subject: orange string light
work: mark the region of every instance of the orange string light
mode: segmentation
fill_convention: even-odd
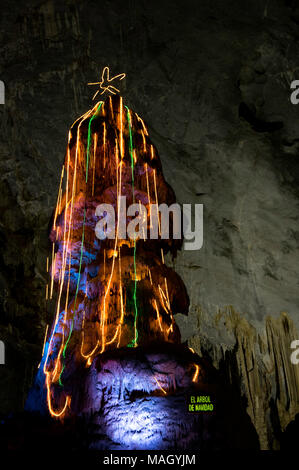
[[[195,364],[194,363],[195,368],[195,372],[193,378],[192,377],[192,382],[196,382],[198,378],[200,368],[199,365]]]
[[[157,318],[159,325],[160,330],[163,331],[163,330],[162,326],[159,312],[157,304],[156,299],[154,299],[154,303],[157,315]]]
[[[159,215],[158,200],[157,192],[156,179],[156,171],[154,168],[153,173],[154,182],[155,196],[156,204],[157,216],[159,232],[159,235],[161,235],[161,227]]]
[[[155,376],[154,377],[154,378],[157,384],[162,391],[165,395],[167,394],[166,390],[163,388]]]
[[[98,136],[95,132],[94,137],[94,143],[93,160],[93,168],[92,185],[92,197],[94,194],[94,189],[95,175],[96,157],[96,152]],[[105,152],[104,153],[105,155]]]

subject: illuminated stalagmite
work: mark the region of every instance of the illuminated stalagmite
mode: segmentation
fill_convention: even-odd
[[[116,95],[97,104],[74,123],[70,129],[55,213],[50,238],[52,242],[52,255],[48,262],[49,280],[47,287],[47,298],[57,297],[55,318],[45,340],[44,351],[36,382],[44,385],[48,410],[52,416],[60,418],[99,411],[105,394],[105,414],[116,416],[118,412],[117,424],[108,426],[103,417],[95,420],[110,439],[135,448],[151,445],[162,448],[158,441],[164,432],[179,437],[181,427],[186,430],[193,426],[194,418],[187,415],[185,401],[175,395],[176,389],[184,390],[198,380],[200,373],[197,357],[187,347],[180,345],[180,334],[173,315],[178,312],[187,314],[189,302],[185,287],[179,276],[164,263],[164,256],[170,251],[174,256],[182,240],[161,237],[161,223],[156,204],[164,203],[169,206],[175,202],[174,192],[164,179],[160,160],[143,120],[125,105],[122,98]],[[124,404],[126,395],[133,397],[143,390],[155,397],[171,395],[163,412],[169,419],[168,430],[165,422],[153,432],[157,424],[141,409],[144,404],[135,397],[128,409]],[[99,219],[96,208],[101,204],[111,204],[115,211],[115,238],[99,237],[97,230]],[[121,202],[125,198],[127,206],[135,204],[136,213],[124,217],[121,211]],[[136,224],[136,235],[132,238],[127,237],[126,230],[132,222]],[[158,239],[149,238],[150,230],[156,220]],[[161,408],[160,397],[156,405],[151,401],[151,408],[160,416]],[[27,401],[32,404],[36,397],[36,390]],[[127,426],[131,429],[133,438],[125,431]],[[174,222],[170,216],[170,235]],[[143,440],[140,427],[146,431]],[[171,348],[179,348],[174,353]]]

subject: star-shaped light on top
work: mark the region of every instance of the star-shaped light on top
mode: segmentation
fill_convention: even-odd
[[[105,93],[106,91],[115,94],[120,91],[120,90],[115,87],[111,84],[112,81],[119,80],[123,80],[124,77],[125,79],[126,74],[124,73],[115,76],[111,78],[109,78],[109,67],[105,66],[103,70],[101,78],[101,81],[93,83],[88,83],[88,85],[99,85],[99,88],[92,98],[94,101],[94,99],[100,91],[101,95]]]

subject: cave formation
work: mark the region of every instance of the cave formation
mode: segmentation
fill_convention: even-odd
[[[159,215],[155,219],[150,216],[161,202],[170,205],[175,202],[174,192],[164,179],[160,159],[142,119],[123,104],[122,98],[116,95],[98,103],[71,126],[50,237],[52,244],[52,258],[48,260],[49,280],[46,291],[49,298],[56,294],[56,316],[45,338],[43,355],[34,385],[29,394],[26,406],[27,411],[48,415],[64,424],[71,419],[84,419],[84,438],[88,449],[164,449],[219,448],[230,447],[230,437],[237,432],[233,425],[229,432],[223,418],[232,412],[233,392],[223,384],[209,361],[199,357],[194,350],[181,342],[180,333],[174,319],[174,313],[188,314],[189,301],[186,289],[180,277],[164,263],[167,252],[174,257],[181,244],[181,239],[162,239],[160,230],[158,239],[151,240],[147,236],[154,221],[161,222]],[[125,196],[127,203],[143,204],[148,209],[146,223],[133,239],[119,236],[120,217],[119,196]],[[103,203],[112,205],[117,215],[115,238],[96,237],[97,214],[96,207]],[[211,413],[189,413],[188,404],[191,396],[209,396]],[[257,446],[254,434],[240,407],[233,405],[237,416],[245,418],[242,430],[246,444]],[[127,216],[125,224],[129,224],[133,217]]]
[[[199,357],[186,346],[181,345],[179,330],[174,320],[174,313],[188,314],[189,301],[185,285],[174,270],[166,266],[164,257],[168,252],[174,256],[182,241],[161,238],[161,230],[157,240],[148,239],[148,232],[155,219],[150,214],[162,203],[170,205],[175,202],[174,192],[164,179],[160,159],[142,119],[125,105],[122,98],[117,95],[98,103],[71,126],[51,232],[52,256],[48,261],[49,279],[47,286],[47,298],[57,294],[56,317],[45,339],[44,351],[36,382],[40,382],[40,401],[34,388],[28,399],[27,409],[44,409],[46,393],[48,411],[53,418],[63,419],[91,412],[95,415],[101,410],[105,417],[99,415],[96,420],[113,443],[134,448],[164,448],[175,445],[185,447],[199,437],[190,431],[197,419],[186,411],[182,391],[190,390],[200,377]],[[142,235],[132,238],[120,238],[120,196],[125,197],[128,204],[141,204],[148,209]],[[100,239],[96,236],[97,206],[104,203],[112,205],[116,213],[116,237]],[[146,393],[146,400],[140,400],[140,393]],[[168,427],[162,426],[166,418],[169,422]],[[126,225],[134,218],[127,216]],[[157,221],[160,229],[160,220],[157,213]],[[129,405],[124,403],[131,396]],[[105,445],[97,442],[96,447]]]

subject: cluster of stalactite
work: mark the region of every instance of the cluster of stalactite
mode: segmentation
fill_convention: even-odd
[[[262,450],[279,449],[282,434],[290,423],[299,412],[299,372],[298,365],[291,362],[291,343],[299,337],[295,324],[289,315],[285,312],[276,318],[269,315],[266,319],[264,329],[259,331],[241,314],[230,306],[218,312],[213,323],[215,331],[219,330],[219,325],[232,335],[233,347],[229,347],[223,343],[212,344],[209,339],[197,334],[189,340],[189,344],[200,356],[208,349],[214,365],[218,368],[226,371],[229,381],[239,388],[242,383],[242,393],[246,398],[246,408],[259,437],[260,445]],[[203,324],[206,320],[206,314],[199,308],[198,313],[198,320],[203,330]],[[225,327],[219,320],[224,320]],[[275,429],[273,430],[273,421],[275,421]]]
[[[71,394],[68,390],[74,370],[80,366],[89,367],[95,356],[115,348],[140,347],[157,342],[180,343],[180,335],[173,316],[177,312],[187,314],[189,301],[185,286],[179,276],[165,264],[164,257],[167,252],[175,254],[182,241],[171,238],[165,239],[161,237],[161,219],[156,206],[165,202],[168,206],[176,202],[174,192],[164,179],[160,160],[156,149],[152,143],[143,120],[126,106],[120,96],[110,96],[103,102],[99,102],[75,122],[70,129],[50,238],[52,242],[52,255],[47,261],[49,281],[46,287],[46,299],[57,296],[55,320],[46,335],[41,366],[45,375],[49,411],[54,416],[63,416],[71,404]],[[112,206],[115,212],[115,238],[98,239],[96,228],[99,218],[96,214],[97,205],[106,203]],[[124,221],[120,212],[120,197],[126,197],[126,205],[135,204],[140,207],[134,216],[126,215]],[[133,219],[139,220],[139,230],[134,238],[129,238],[123,230]],[[156,220],[158,224],[158,238],[153,240],[148,237],[153,223],[153,207],[156,212]],[[141,210],[141,206],[146,208],[145,213]]]

